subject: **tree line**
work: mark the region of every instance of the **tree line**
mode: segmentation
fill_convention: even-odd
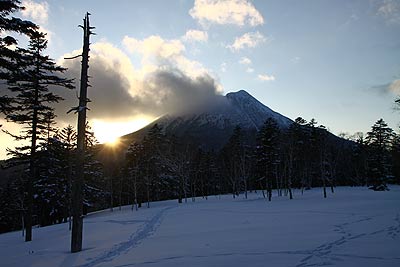
[[[374,190],[387,190],[387,183],[400,183],[399,161],[399,136],[381,119],[375,123],[365,137],[360,132],[346,139],[334,136],[322,125],[317,126],[315,119],[309,121],[299,118],[287,129],[280,129],[275,119],[269,118],[257,134],[257,145],[250,145],[245,138],[244,130],[237,126],[226,144],[218,151],[207,150],[195,144],[180,142],[177,137],[166,135],[157,123],[150,129],[143,141],[131,144],[126,153],[125,161],[118,176],[120,185],[119,198],[116,202],[122,205],[131,204],[136,208],[145,203],[147,207],[151,201],[176,198],[180,202],[200,196],[205,198],[209,196],[230,193],[234,198],[242,192],[246,198],[249,191],[261,190],[267,200],[272,201],[272,190],[276,190],[279,197],[285,195],[292,199],[293,195],[292,188],[298,188],[302,191],[315,187],[322,187],[322,194],[326,199],[328,189],[333,193],[336,185],[367,186]]]
[[[117,164],[104,164],[98,160],[97,155],[103,146],[97,143],[88,125],[87,128],[87,144],[84,185],[84,212],[127,205],[137,210],[142,207],[150,207],[152,201],[175,199],[179,202],[195,201],[197,197],[206,198],[230,193],[234,199],[241,194],[246,198],[248,193],[258,191],[269,201],[273,200],[273,190],[276,196],[285,196],[291,199],[295,197],[292,189],[298,189],[301,193],[313,187],[322,187],[321,197],[326,197],[329,192],[333,193],[336,185],[367,186],[375,190],[387,190],[387,183],[400,183],[400,137],[393,132],[382,119],[378,120],[365,137],[360,132],[342,139],[330,134],[326,127],[317,124],[314,118],[308,122],[298,117],[288,129],[281,129],[273,118],[268,118],[258,132],[256,143],[251,145],[246,140],[244,130],[237,126],[224,146],[218,151],[208,150],[193,143],[183,142],[175,136],[165,134],[161,125],[154,124],[141,142],[133,142],[128,148],[123,159]],[[42,226],[70,221],[71,213],[71,182],[76,172],[76,132],[71,125],[46,134],[49,138],[40,145],[37,154],[37,176],[33,183],[34,194],[33,211],[34,223]],[[0,193],[2,232],[21,228],[21,218],[23,214],[26,192],[25,179],[30,175],[29,168],[18,168],[15,179],[9,180]],[[8,164],[19,162],[14,157]]]

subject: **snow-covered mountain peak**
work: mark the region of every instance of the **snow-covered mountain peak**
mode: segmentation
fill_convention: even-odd
[[[268,118],[272,118],[276,120],[279,126],[283,129],[288,128],[292,121],[286,117],[270,109],[244,90],[229,93],[225,96],[217,96],[217,105],[211,104],[200,111],[199,110],[177,115],[165,115],[147,127],[137,132],[140,137],[153,125],[157,123],[163,127],[165,133],[170,134],[186,139],[190,139],[207,147],[218,148],[225,144],[231,133],[236,126],[239,126],[252,137],[249,139],[254,139],[257,132]],[[135,133],[130,136],[137,135]]]
[[[251,122],[257,130],[264,123],[267,118],[272,118],[276,120],[281,128],[287,128],[292,122],[291,120],[284,116],[272,110],[268,107],[263,104],[247,92],[245,90],[241,90],[237,92],[227,93],[226,97],[231,104],[242,116],[244,118]]]
[[[227,98],[253,98],[254,100],[254,97],[252,96],[246,91],[242,89],[243,90],[240,90],[236,92],[231,92],[227,94],[226,95]]]

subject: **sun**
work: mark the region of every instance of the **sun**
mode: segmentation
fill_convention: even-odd
[[[94,120],[91,122],[93,131],[95,136],[99,142],[99,143],[114,146],[118,145],[120,137],[126,134],[128,134],[138,130],[150,123],[152,119],[144,117],[136,118],[126,121],[114,121]]]
[[[119,141],[119,137],[116,137],[111,135],[109,136],[104,136],[103,139],[104,141],[100,143],[103,143],[110,146],[114,146],[118,145]]]

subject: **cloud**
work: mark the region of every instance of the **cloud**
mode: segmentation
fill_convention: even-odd
[[[262,74],[260,74],[256,77],[261,81],[274,81],[275,79],[276,78],[272,75]]]
[[[49,4],[45,1],[39,3],[31,0],[24,0],[21,5],[25,7],[25,9],[21,11],[23,17],[31,19],[35,22],[39,24],[47,24],[48,20]]]
[[[254,71],[254,69],[250,67],[249,66],[246,70],[247,73],[253,73]]]
[[[245,65],[249,65],[253,62],[248,58],[246,57],[242,57],[239,61],[240,64]]]
[[[243,57],[239,60],[239,64],[247,66],[246,71],[248,73],[252,73],[254,72],[254,68],[250,67],[252,63],[251,59],[250,59],[247,57]]]
[[[153,95],[158,95],[158,101],[149,101],[146,98],[146,103],[144,103],[146,107],[154,108],[162,114],[166,113],[173,114],[178,114],[198,111],[214,105],[219,101],[218,94],[219,96],[218,86],[217,82],[208,73],[194,78],[186,75],[177,69],[166,69],[164,70],[159,70],[147,76],[143,83],[143,90]]]
[[[302,59],[298,56],[296,56],[292,58],[291,61],[293,64],[298,64],[301,60]]]
[[[105,119],[113,118],[118,120],[124,117],[129,117],[135,113],[135,99],[130,92],[131,88],[131,84],[135,83],[135,76],[136,71],[130,61],[126,54],[111,44],[104,42],[92,44],[91,48],[89,66],[90,83],[92,87],[88,87],[88,96],[91,101],[88,105],[90,109],[88,115],[90,119],[100,118]],[[75,78],[77,90],[71,91],[68,90],[54,89],[66,100],[59,103],[56,107],[58,118],[64,122],[70,122],[75,116],[66,113],[71,107],[76,106],[78,101],[77,97],[79,88],[81,63],[79,59],[71,60],[65,60],[61,59],[58,63],[68,68],[67,75]],[[80,54],[82,52],[78,50],[63,56],[68,57]]]
[[[377,9],[377,15],[382,17],[390,24],[400,24],[400,2],[397,0],[383,0],[380,4]]]
[[[141,73],[143,77],[149,72],[155,71],[159,69],[168,68],[176,68],[189,77],[195,78],[210,73],[200,62],[188,59],[184,53],[186,49],[183,43],[179,40],[174,39],[170,40],[163,39],[159,36],[152,35],[142,40],[140,40],[127,36],[124,37],[123,42],[124,47],[131,53],[142,57],[141,63],[142,65]]]
[[[207,42],[208,40],[208,36],[207,32],[198,30],[188,30],[184,36],[182,38],[183,41],[190,42],[196,42],[194,41],[203,42]]]
[[[52,40],[53,35],[54,37],[54,33],[47,28],[48,20],[49,8],[49,4],[45,1],[39,3],[31,0],[25,0],[21,2],[25,9],[21,11],[23,17],[31,20],[34,22],[39,24],[39,30],[44,33],[46,34],[46,38],[50,43]]]
[[[397,79],[389,83],[372,86],[370,89],[380,93],[383,94],[389,94],[400,95],[400,79]]]
[[[135,53],[143,55],[143,61],[147,61],[165,59],[173,58],[173,57],[181,55],[185,48],[185,47],[181,41],[175,39],[169,40],[165,40],[157,35],[152,35],[145,39],[140,40],[126,36],[124,37],[123,42],[124,47],[131,53]]]
[[[227,70],[227,64],[228,63],[225,62],[221,63],[220,68],[222,72],[226,72]]]
[[[109,120],[122,121],[126,119],[143,116],[154,118],[162,115],[192,111],[211,104],[213,99],[222,92],[222,88],[217,79],[198,62],[190,60],[184,55],[185,47],[179,40],[165,40],[158,36],[151,36],[142,40],[125,37],[123,43],[127,52],[123,51],[110,43],[104,42],[95,43],[91,47],[89,76],[91,76],[88,97],[93,101],[88,104],[89,110],[88,115],[90,120]],[[66,100],[57,106],[59,118],[66,123],[77,116],[64,114],[71,107],[77,105],[77,91],[58,91]],[[68,75],[75,78],[78,86],[80,71],[80,60],[65,60],[61,59],[59,63],[68,68]],[[138,67],[133,65],[128,53],[132,53],[141,58],[141,62]],[[75,51],[64,56],[67,57],[79,54],[81,51]]]
[[[258,10],[254,6],[250,1],[246,0],[233,0],[229,1],[223,0],[195,0],[194,7],[188,13],[202,25],[205,26],[209,24],[229,24],[241,26],[248,25],[253,27],[264,23],[264,19]]]
[[[261,43],[266,42],[267,40],[261,33],[257,31],[258,32],[252,32],[246,33],[243,35],[239,37],[237,37],[232,45],[228,45],[227,48],[230,48],[233,52],[246,48],[253,48],[257,46]]]
[[[400,80],[398,80],[400,79],[396,80],[389,84],[388,88],[390,92],[391,92],[397,95],[400,95]]]

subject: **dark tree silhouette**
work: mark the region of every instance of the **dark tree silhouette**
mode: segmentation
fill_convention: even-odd
[[[273,180],[277,179],[278,172],[279,154],[279,142],[280,130],[275,119],[268,118],[261,129],[258,134],[257,151],[257,163],[260,174],[263,178],[268,195],[268,200],[271,201],[272,197],[272,192]]]
[[[12,14],[24,9],[20,4],[22,3],[18,0],[4,0],[0,2],[0,80],[6,80],[9,78],[10,72],[16,68],[15,60],[21,57],[21,51],[17,49],[12,49],[12,47],[18,45],[18,40],[9,34],[13,32],[29,36],[33,34],[39,27],[32,22],[19,19],[12,16]],[[9,111],[13,97],[6,94],[5,88],[0,88],[1,92],[0,93],[0,112],[5,113]]]
[[[368,156],[368,174],[370,178],[372,185],[371,189],[379,191],[387,190],[386,184],[388,179],[392,174],[390,159],[390,151],[391,143],[393,136],[393,131],[386,123],[383,119],[379,119],[372,127],[371,131],[367,133],[366,141],[369,147]]]
[[[36,32],[32,34],[28,49],[17,48],[17,52],[23,56],[14,59],[14,63],[17,67],[11,70],[8,80],[8,88],[15,96],[10,104],[6,117],[7,120],[24,126],[24,130],[20,135],[15,135],[7,131],[6,132],[18,141],[23,140],[29,141],[31,145],[25,145],[17,147],[13,150],[9,150],[9,154],[17,158],[24,159],[28,156],[29,162],[29,170],[30,174],[26,185],[27,197],[26,231],[26,241],[31,241],[32,237],[32,221],[33,181],[37,178],[36,161],[36,152],[40,141],[46,141],[47,135],[46,129],[54,116],[48,114],[53,114],[53,108],[49,105],[63,99],[50,91],[49,86],[58,86],[70,89],[73,88],[71,79],[59,77],[66,69],[56,65],[54,61],[47,56],[43,54],[47,46],[47,41],[44,33]]]

